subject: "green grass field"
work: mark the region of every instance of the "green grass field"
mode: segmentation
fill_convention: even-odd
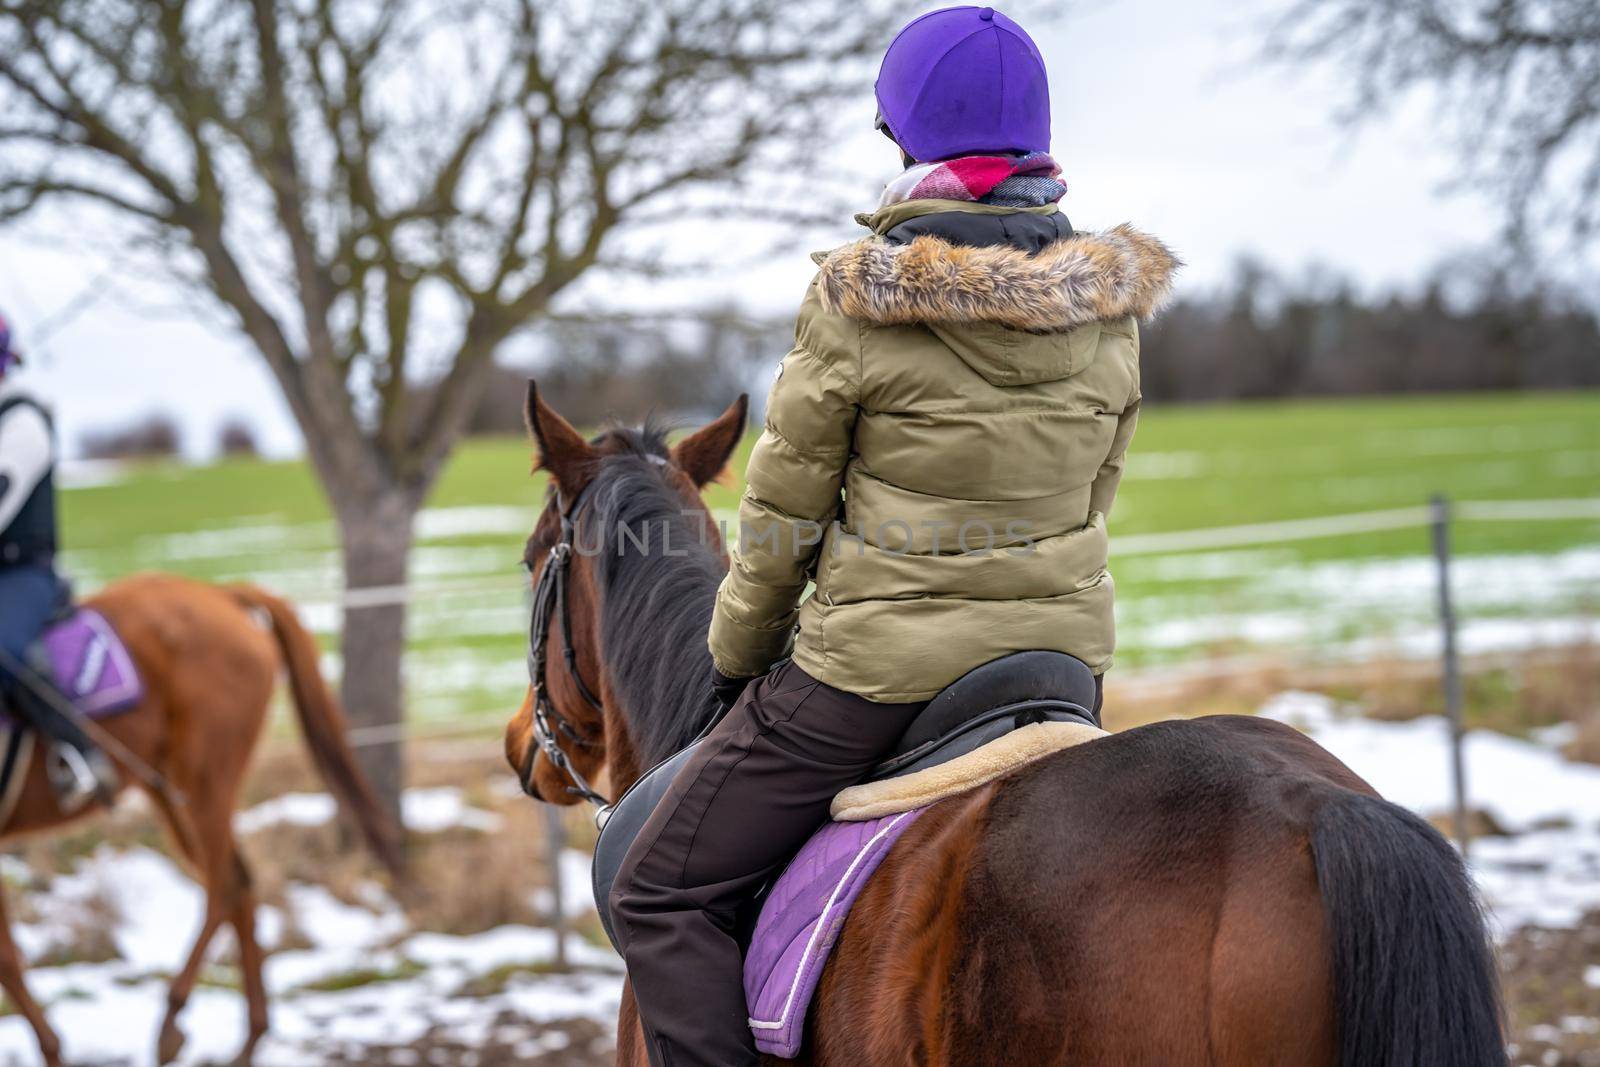
[[[1438,492],[1471,501],[1600,498],[1600,393],[1368,399],[1146,408],[1112,524],[1123,665],[1158,663],[1222,651],[1269,649],[1367,654],[1389,647],[1402,651],[1431,640],[1432,580],[1425,529],[1401,530],[1233,549],[1116,558],[1117,537],[1412,507]],[[65,492],[68,565],[87,588],[137,570],[166,569],[209,579],[254,579],[302,600],[312,625],[328,636],[339,622],[326,597],[340,585],[335,536],[326,503],[303,464],[230,461],[201,469],[158,464],[121,471],[115,479]],[[415,606],[409,678],[418,713],[432,718],[500,712],[521,687],[524,582],[517,564],[542,491],[542,479],[529,477],[528,445],[520,440],[477,440],[460,449],[425,514],[413,574],[417,585],[442,590],[463,580],[492,591],[422,595]],[[1456,585],[1470,620],[1469,649],[1565,640],[1589,631],[1600,606],[1600,520],[1460,523],[1455,548],[1463,558]],[[729,483],[710,492],[713,507],[732,512],[739,488]],[[752,437],[734,464],[742,470]]]

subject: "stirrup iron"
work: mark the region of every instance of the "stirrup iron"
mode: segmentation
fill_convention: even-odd
[[[50,746],[46,764],[47,776],[63,811],[77,811],[100,793],[101,783],[83,753],[74,746],[61,741]]]

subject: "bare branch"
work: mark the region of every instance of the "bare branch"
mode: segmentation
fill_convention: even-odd
[[[173,225],[177,221],[171,211],[137,202],[117,192],[90,184],[63,180],[37,178],[0,181],[0,224],[26,215],[48,198],[55,197],[77,198],[96,202],[120,212],[165,225]]]
[[[1600,181],[1600,8],[1590,0],[1504,0],[1473,6],[1429,0],[1297,0],[1268,32],[1267,57],[1284,64],[1329,63],[1346,73],[1351,90],[1342,112],[1346,122],[1362,122],[1417,92],[1433,93],[1440,116],[1476,185],[1488,184],[1508,206],[1509,237],[1526,240],[1534,227],[1548,221],[1581,242],[1600,224],[1600,204],[1592,194]]]
[[[773,229],[818,214],[772,195],[780,180],[819,166],[820,154],[800,150],[826,134],[843,98],[866,90],[873,57],[912,8],[905,0],[627,0],[599,5],[570,0],[486,0],[476,3],[251,0],[247,5],[181,0],[7,0],[0,4],[0,141],[16,148],[0,161],[0,222],[30,214],[44,201],[76,197],[135,220],[204,268],[198,283],[232,314],[278,378],[324,476],[372,493],[389,484],[420,500],[465,425],[498,347],[596,267],[659,274],[693,269],[708,257],[690,248],[649,256],[629,236],[719,206],[722,217],[759,214]],[[455,321],[441,322],[430,294],[453,294]],[[417,384],[437,377],[423,411]]]

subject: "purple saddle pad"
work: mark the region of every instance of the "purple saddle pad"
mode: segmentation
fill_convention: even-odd
[[[79,710],[92,717],[108,716],[129,709],[143,697],[143,688],[131,657],[105,617],[92,609],[77,609],[71,616],[50,628],[43,637],[57,684]]]
[[[770,891],[763,905],[745,961],[744,980],[750,1026],[760,1051],[786,1058],[796,1057],[801,1047],[809,1004],[851,907],[896,840],[926,808],[863,822],[831,823],[817,832],[794,858]]]

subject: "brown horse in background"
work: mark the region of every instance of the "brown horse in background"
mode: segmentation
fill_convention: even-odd
[[[163,780],[159,786],[141,782],[121,764],[122,781],[143,787],[170,833],[178,854],[206,892],[204,923],[184,965],[172,981],[157,1047],[160,1063],[175,1059],[185,1039],[176,1021],[196,983],[207,947],[223,922],[235,928],[248,1015],[248,1036],[236,1062],[248,1063],[267,1026],[267,1008],[250,873],[234,839],[233,815],[251,756],[266,722],[279,670],[285,669],[308,750],[323,780],[356,822],[370,848],[399,877],[400,837],[358,770],[345,737],[345,717],[319,672],[317,645],[286,602],[249,585],[219,587],[173,576],[145,575],[116,582],[85,603],[108,618],[128,648],[146,688],[143,700],[131,710],[100,722],[103,729]],[[103,809],[96,805],[67,817],[61,814],[39,758],[30,760],[14,814],[0,832],[0,842],[52,830]],[[35,1030],[46,1067],[61,1067],[60,1042],[25,986],[22,961],[0,899],[0,986]]]
[[[1057,753],[986,787],[934,804],[901,836],[849,915],[812,1005],[801,1063],[830,1067],[1028,1065],[1237,1065],[1241,1067],[1489,1067],[1506,1063],[1493,956],[1471,883],[1455,851],[1425,821],[1385,801],[1337,759],[1287,725],[1245,716],[1219,716],[1143,726]],[[744,402],[671,448],[655,429],[613,430],[587,442],[530,389],[528,419],[555,493],[528,541],[525,560],[535,579],[561,532],[556,506],[582,498],[568,585],[570,627],[550,633],[548,687],[560,724],[557,740],[576,772],[616,796],[649,767],[689,742],[712,713],[706,631],[725,561],[699,493],[730,457],[743,432]],[[534,746],[531,692],[506,730],[506,756],[529,792],[551,803],[575,803],[572,778]],[[625,991],[618,1035],[618,1064],[643,1067],[648,1063],[632,997]],[[582,685],[600,697],[593,709],[564,665],[569,640]]]

